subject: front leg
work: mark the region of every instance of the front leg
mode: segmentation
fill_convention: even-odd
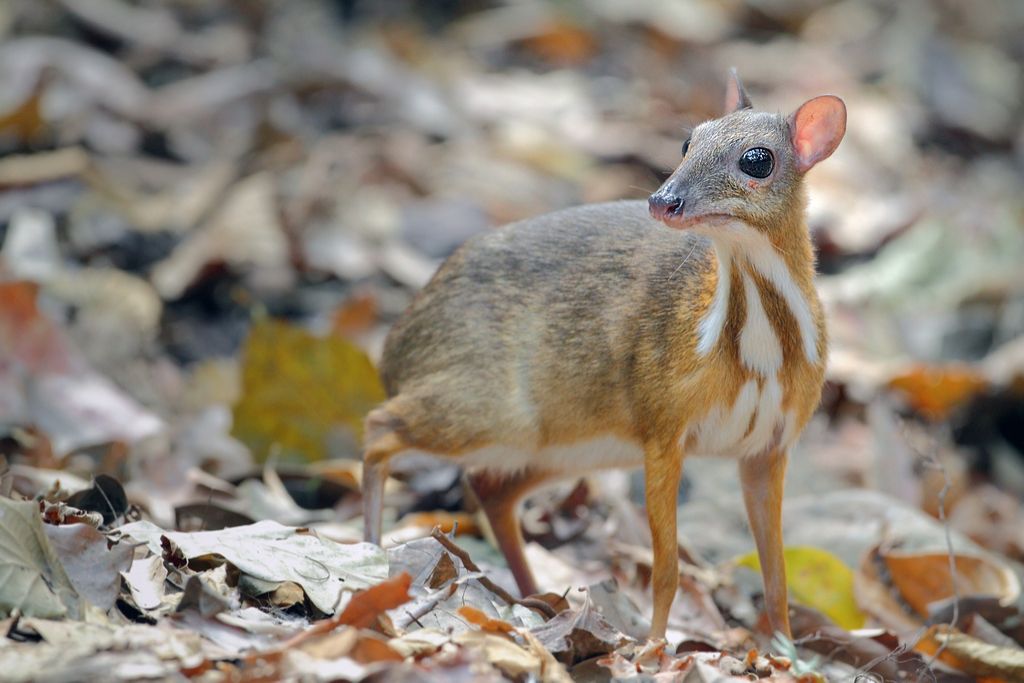
[[[782,504],[787,453],[780,451],[772,451],[765,454],[741,459],[739,465],[739,471],[748,518],[760,560],[765,592],[766,612],[772,629],[791,638],[782,531]]]
[[[645,491],[647,514],[652,537],[653,559],[652,573],[653,611],[649,638],[653,640],[665,638],[669,612],[679,584],[677,521],[677,498],[682,466],[682,455],[675,443],[668,446],[648,446],[645,450]]]

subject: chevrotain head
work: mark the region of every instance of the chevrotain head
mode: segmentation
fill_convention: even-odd
[[[754,110],[734,69],[728,83],[725,116],[699,124],[682,146],[683,158],[676,170],[648,200],[651,216],[674,228],[694,228],[709,235],[730,219],[740,219],[760,231],[769,233],[779,225],[791,224],[788,219],[804,210],[802,183],[803,175],[817,163],[832,154],[845,134],[846,110],[842,100],[832,95],[822,95],[806,102],[788,116]]]

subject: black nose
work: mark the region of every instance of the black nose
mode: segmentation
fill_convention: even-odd
[[[649,210],[652,217],[662,220],[675,216],[679,216],[683,213],[685,202],[684,198],[674,193],[661,190],[651,195],[649,199]]]

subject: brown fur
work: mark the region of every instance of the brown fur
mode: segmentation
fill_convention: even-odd
[[[653,637],[662,637],[677,582],[675,523],[676,494],[684,452],[693,442],[679,443],[687,427],[716,406],[733,404],[742,385],[756,376],[740,362],[739,339],[747,315],[742,276],[751,275],[783,351],[782,400],[802,428],[819,402],[826,346],[822,310],[813,287],[814,255],[805,224],[802,174],[796,170],[789,121],[781,116],[741,109],[695,129],[688,155],[662,188],[686,193],[686,208],[675,230],[649,217],[644,202],[622,202],[579,207],[530,219],[472,239],[448,259],[388,335],[380,368],[390,399],[369,417],[367,429],[367,538],[379,541],[380,497],[389,457],[404,450],[419,450],[454,459],[495,443],[533,454],[551,445],[570,444],[610,435],[640,445],[644,453],[648,510],[655,544]],[[713,228],[712,216],[738,217],[767,237],[811,307],[818,331],[818,362],[810,363],[803,353],[796,321],[779,292],[741,257],[734,259],[727,319],[716,347],[704,357],[697,352],[698,325],[712,304],[717,278],[717,254],[705,237]],[[788,633],[779,514],[786,453],[774,450],[743,461],[741,475],[752,525],[765,566],[770,616],[775,627]],[[507,494],[497,495],[488,515],[507,537],[516,501],[533,485],[559,475],[582,475],[586,471],[552,471],[540,459],[523,474],[510,477]],[[770,178],[751,180],[736,170],[736,158],[751,145],[767,146],[775,153],[776,169]],[[525,572],[518,533],[501,544],[512,565]]]

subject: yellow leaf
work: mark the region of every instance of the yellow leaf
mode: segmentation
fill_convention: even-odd
[[[854,592],[854,574],[839,558],[824,550],[812,547],[789,547],[784,550],[788,586],[792,597],[795,601],[818,610],[838,625],[848,630],[862,627],[866,617],[856,604]],[[736,559],[738,565],[760,571],[760,564],[757,554],[753,552]]]
[[[352,343],[337,337],[319,337],[307,331],[280,321],[264,320],[254,324],[242,353],[242,382],[241,399],[235,404],[233,434],[249,446],[257,459],[264,460],[273,449],[283,459],[315,461],[329,457],[329,444],[346,431],[355,439],[361,439],[363,418],[369,410],[386,398],[374,366],[363,351]]]

